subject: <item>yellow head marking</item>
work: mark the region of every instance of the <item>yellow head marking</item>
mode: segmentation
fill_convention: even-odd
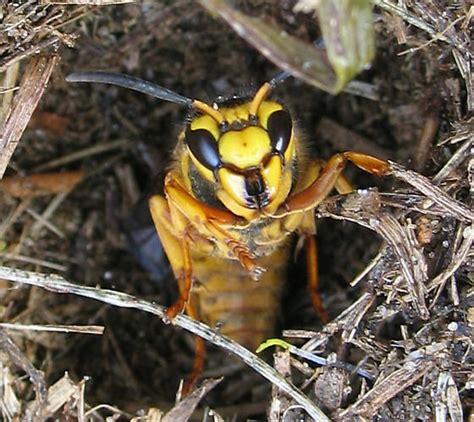
[[[190,127],[191,131],[192,130],[204,129],[209,131],[217,141],[219,139],[220,135],[218,124],[214,118],[206,114],[195,117],[191,122]]]
[[[263,128],[267,129],[267,124],[269,116],[276,111],[284,109],[283,108],[283,107],[280,103],[273,101],[265,101],[261,103],[261,104],[257,114],[260,123]]]
[[[250,126],[242,130],[236,131],[230,131],[222,135],[219,144],[219,149],[223,163],[229,163],[236,166],[241,169],[248,167],[257,166],[261,163],[265,156],[271,152],[271,147],[267,132],[262,128],[255,126]]]

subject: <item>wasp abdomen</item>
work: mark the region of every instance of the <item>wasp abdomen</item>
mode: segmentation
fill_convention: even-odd
[[[219,328],[220,332],[251,350],[255,350],[258,345],[274,334],[275,326],[279,314],[281,294],[286,276],[288,248],[286,246],[277,250],[269,256],[258,258],[257,263],[267,269],[257,283],[237,261],[225,259],[213,256],[193,255],[193,272],[199,283],[193,290],[193,299],[198,308],[200,318],[209,325]]]

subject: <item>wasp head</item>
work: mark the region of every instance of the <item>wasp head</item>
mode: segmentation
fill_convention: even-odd
[[[236,214],[246,217],[251,210],[258,210],[266,214],[272,214],[288,196],[292,182],[292,164],[295,152],[294,130],[290,113],[278,102],[257,98],[261,89],[252,100],[237,105],[220,107],[216,104],[192,119],[185,132],[184,141],[193,163],[203,177],[216,186],[215,193],[224,206]]]

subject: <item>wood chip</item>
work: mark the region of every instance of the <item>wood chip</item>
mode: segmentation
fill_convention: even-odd
[[[56,55],[34,57],[27,65],[19,90],[15,97],[12,110],[1,131],[2,135],[0,142],[0,177],[2,177],[11,158],[28,123],[42,96],[58,59]]]
[[[76,171],[45,173],[22,177],[18,176],[8,177],[0,180],[0,189],[17,198],[28,198],[52,194],[66,193],[72,190],[85,176],[85,172],[81,170]]]

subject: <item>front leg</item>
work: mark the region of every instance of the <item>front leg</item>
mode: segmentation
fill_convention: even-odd
[[[245,244],[243,244],[235,233],[225,228],[237,225],[243,225],[247,224],[245,220],[226,210],[213,207],[203,203],[195,198],[182,186],[174,175],[170,171],[165,181],[165,189],[173,220],[182,221],[177,217],[182,216],[188,224],[190,224],[201,237],[212,241],[222,256],[227,256],[237,259],[240,263],[250,274],[254,279],[258,279],[264,270],[255,263],[255,256]]]
[[[289,198],[282,208],[282,215],[297,214],[303,212],[304,216],[298,227],[289,227],[290,231],[297,229],[304,244],[306,252],[306,261],[308,277],[308,285],[313,306],[320,318],[325,323],[329,321],[329,316],[325,310],[319,294],[319,282],[315,219],[313,210],[330,192],[334,188],[341,194],[347,194],[353,190],[352,184],[341,174],[348,160],[354,162],[357,166],[371,173],[379,175],[387,174],[389,170],[389,164],[379,159],[363,154],[352,152],[347,152],[342,154],[336,154],[326,163],[321,160],[315,161],[312,165],[305,184],[303,190]],[[292,221],[291,216],[287,223]]]
[[[278,214],[279,217],[303,211],[307,211],[315,208],[325,199],[337,184],[342,172],[346,165],[348,160],[363,170],[378,176],[383,176],[389,174],[391,169],[389,163],[378,158],[368,155],[351,151],[336,154],[331,157],[318,177],[306,188],[299,192],[289,197],[282,206]]]

